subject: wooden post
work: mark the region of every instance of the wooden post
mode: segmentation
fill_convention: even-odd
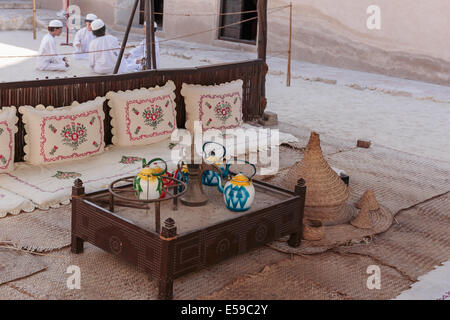
[[[267,42],[267,0],[259,0],[257,5],[258,13],[258,20],[259,24],[258,35],[258,58],[264,60],[262,61],[266,62]]]
[[[33,39],[36,40],[37,36],[37,32],[36,28],[37,30],[36,21],[36,0],[33,0]]]
[[[155,33],[154,22],[155,24],[154,13],[154,5],[153,1],[154,0],[150,1],[151,5],[151,20],[150,30],[152,49],[151,47],[152,59],[152,67],[153,69],[157,69],[156,60],[156,50]]]
[[[267,0],[260,0],[257,2],[258,16],[259,27],[258,30],[258,58],[263,60],[266,64],[267,46]],[[267,105],[266,92],[266,74],[263,73],[261,76],[261,113],[262,115]]]
[[[135,1],[129,20],[127,27],[122,44],[119,56],[114,70],[114,74],[117,74],[119,69],[126,46],[128,39],[129,33],[131,29],[134,18],[138,4],[139,4],[139,0],[135,0]]]
[[[291,61],[292,41],[292,10],[293,12],[292,2],[290,2],[290,7],[289,5],[290,10],[289,29],[289,42],[288,57],[287,76],[287,87],[290,87],[291,83]]]
[[[66,41],[65,43],[61,43],[61,46],[72,46],[72,43],[69,43],[69,16],[70,18],[69,9],[69,0],[67,0],[65,4],[65,8],[66,14],[65,12],[66,24]]]
[[[153,0],[146,0],[145,10],[146,30],[146,69],[156,69],[156,58],[155,45],[154,22],[154,15]]]

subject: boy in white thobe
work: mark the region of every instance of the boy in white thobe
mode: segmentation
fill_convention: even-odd
[[[85,22],[87,26],[79,30],[76,34],[73,42],[74,52],[75,53],[74,58],[77,60],[87,60],[89,57],[87,53],[89,49],[89,44],[95,37],[92,31],[91,26],[92,22],[97,19],[97,15],[89,13],[86,17]]]
[[[93,21],[91,25],[93,32],[96,37],[95,39],[91,41],[89,48],[89,63],[91,68],[95,73],[102,74],[112,74],[114,70],[120,51],[120,46],[116,37],[109,35],[105,35],[106,28],[104,22],[98,18],[97,20]],[[125,59],[122,60],[118,73],[122,73],[127,72],[127,67]]]
[[[66,71],[69,66],[66,58],[57,55],[55,37],[61,35],[63,25],[61,21],[57,20],[52,20],[49,24],[48,29],[49,33],[45,35],[41,42],[36,63],[36,69],[43,71]]]
[[[128,67],[128,70],[133,71],[138,71],[142,70],[142,61],[146,56],[146,40],[144,39],[136,48],[132,49],[129,53],[125,55]],[[158,37],[155,34],[155,38],[156,68],[160,67],[159,66],[159,56],[160,54]],[[154,26],[155,32],[157,28],[156,21]],[[153,64],[151,60],[150,65],[153,69]],[[153,58],[151,54],[150,60]]]

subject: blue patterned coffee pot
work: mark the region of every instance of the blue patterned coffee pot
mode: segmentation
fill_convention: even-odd
[[[226,178],[229,174],[229,169],[230,165],[223,163],[226,155],[226,147],[214,141],[204,142],[203,149],[204,159],[206,163],[211,164],[219,168],[221,172],[221,177]],[[210,186],[218,186],[220,182],[220,175],[216,172],[212,170],[205,170],[202,175],[201,179],[203,185]],[[221,155],[217,157],[217,152],[214,150],[209,152],[209,153],[205,150],[207,146],[213,144],[219,146],[223,151]]]
[[[252,179],[256,172],[256,167],[252,164],[245,161],[248,165],[252,166],[254,172],[249,178],[242,173],[237,174],[230,178],[228,182],[223,186],[219,181],[218,187],[219,191],[223,194],[225,203],[227,208],[232,211],[236,212],[240,212],[248,210],[251,206],[254,200],[255,196],[255,189],[253,185]]]

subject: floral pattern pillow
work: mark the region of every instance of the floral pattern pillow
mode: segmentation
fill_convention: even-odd
[[[110,114],[112,119],[112,123],[113,144],[121,146],[138,145],[145,145],[155,143],[169,138],[176,127],[176,118],[175,85],[172,81],[168,81],[164,86],[151,88],[147,89],[143,88],[130,91],[109,92],[106,96],[109,101],[109,105],[111,108]]]
[[[23,121],[25,124],[26,134],[25,139],[26,145],[24,149],[25,153],[25,161],[34,165],[54,163],[85,158],[94,155],[104,152],[104,119],[103,104],[106,98],[96,98],[97,99],[79,105],[76,101],[72,106],[60,108],[46,107],[40,105],[35,108],[28,106],[23,106],[19,108],[19,112],[23,115]]]
[[[18,119],[16,115],[16,111],[17,111],[15,107],[5,107],[0,110],[0,173],[3,173],[11,171],[14,169],[14,154],[15,150],[14,148],[15,142],[14,140],[17,129],[16,122],[17,124]]]
[[[203,131],[214,129],[221,130],[235,128],[241,126],[243,122],[242,115],[242,92],[243,80],[237,80],[231,82],[213,86],[207,86],[195,85],[183,83],[181,93],[184,97],[186,106],[186,114],[187,120],[185,126],[189,131],[193,131],[195,121],[201,121]]]

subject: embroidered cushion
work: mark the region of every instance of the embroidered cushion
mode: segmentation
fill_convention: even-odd
[[[201,121],[203,131],[214,129],[221,130],[235,128],[243,124],[242,115],[242,92],[243,80],[237,80],[231,82],[213,86],[209,86],[195,85],[183,83],[181,93],[184,96],[186,108],[186,116],[187,120],[185,125],[188,130],[192,132],[194,127],[194,121]]]
[[[109,92],[106,96],[109,101],[113,137],[112,142],[116,145],[123,146],[152,144],[168,138],[176,128],[176,118],[175,85],[172,81],[168,81],[163,87],[143,88],[130,91]]]
[[[24,148],[25,154],[25,161],[34,165],[55,163],[64,161],[80,159],[104,152],[104,118],[103,105],[105,98],[98,97],[94,100],[80,104],[76,102],[70,107],[55,108],[50,106],[46,108],[42,105],[36,107],[26,106],[19,107],[19,111],[23,116],[26,132],[25,140],[26,144]]]
[[[14,139],[17,128],[16,124],[18,120],[15,107],[5,107],[2,109],[0,109],[0,173],[3,173],[11,171],[14,169],[14,153],[15,151],[14,146],[15,144]]]

